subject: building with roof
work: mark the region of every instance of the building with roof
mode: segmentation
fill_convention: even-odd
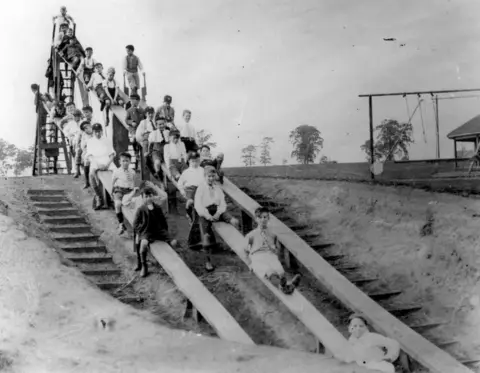
[[[474,144],[475,150],[480,140],[480,115],[477,115],[462,125],[450,132],[446,137],[454,141],[454,155],[457,159],[457,142],[470,142]]]

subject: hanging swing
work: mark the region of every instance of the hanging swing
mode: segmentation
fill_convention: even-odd
[[[391,149],[383,161],[381,160],[375,160],[375,161],[370,167],[371,172],[375,175],[377,176],[382,174],[384,169],[384,164],[398,144],[399,140],[397,140],[397,141]],[[422,99],[419,99],[417,104],[411,115],[410,116],[408,101],[406,97],[404,95],[407,109],[408,120],[407,125],[412,124],[411,123],[411,122],[416,112],[420,107]],[[404,132],[408,127],[409,126],[405,126]]]

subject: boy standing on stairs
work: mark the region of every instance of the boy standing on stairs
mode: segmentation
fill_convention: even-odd
[[[131,193],[134,189],[135,170],[130,169],[131,158],[131,154],[127,152],[120,153],[120,167],[114,170],[112,176],[112,192],[114,199],[115,210],[119,224],[118,233],[120,235],[124,233],[126,229],[124,222],[124,219],[122,211],[122,201],[124,196]]]
[[[246,253],[249,266],[257,275],[262,276],[269,280],[273,285],[277,287],[285,294],[292,294],[294,290],[298,285],[300,280],[300,274],[295,275],[289,283],[287,280],[285,272],[279,258],[281,247],[277,237],[269,230],[268,225],[270,214],[269,210],[265,207],[260,207],[255,210],[255,216],[258,227],[246,235],[247,243]]]
[[[177,241],[171,238],[169,233],[167,220],[163,212],[161,207],[154,202],[155,192],[151,187],[146,186],[140,190],[143,200],[143,205],[138,208],[136,212],[133,225],[135,234],[137,238],[135,248],[137,255],[138,264],[136,270],[141,270],[140,276],[145,278],[148,274],[147,255],[150,244],[156,241],[163,241],[172,246],[176,246]]]
[[[100,181],[97,174],[98,171],[102,171],[113,170],[114,166],[113,162],[115,154],[111,140],[103,136],[103,129],[100,123],[95,123],[92,127],[94,136],[87,143],[86,159],[90,161],[90,183],[96,195],[95,197],[94,210],[98,210],[106,208]]]

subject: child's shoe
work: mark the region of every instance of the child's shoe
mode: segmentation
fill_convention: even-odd
[[[118,235],[122,235],[126,230],[126,228],[124,224],[122,223],[120,223],[118,229]]]

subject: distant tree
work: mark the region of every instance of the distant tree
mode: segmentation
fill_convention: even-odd
[[[32,166],[33,162],[34,150],[34,146],[30,146],[27,150],[23,149],[18,149],[16,156],[13,162],[13,171],[15,176],[19,176],[24,170]]]
[[[337,162],[338,161],[332,160],[328,157],[324,155],[321,158],[319,163],[322,164],[336,164]]]
[[[413,134],[413,127],[411,123],[400,123],[396,120],[392,119],[385,119],[376,128],[378,132],[376,140],[374,144],[374,160],[384,159],[386,161],[391,161],[397,159],[409,160],[409,153],[408,149],[410,144],[414,143]],[[366,140],[361,148],[366,154],[368,161],[371,161],[371,157],[370,140]]]
[[[270,148],[270,144],[274,142],[273,138],[271,137],[264,137],[260,145],[261,150],[259,162],[265,166],[268,164],[271,164]]]
[[[13,169],[13,159],[18,151],[17,147],[13,144],[11,144],[4,140],[0,138],[0,176],[6,176],[9,170]]]
[[[241,150],[242,152],[241,158],[245,165],[246,166],[252,166],[256,164],[256,155],[257,147],[254,145],[248,145]]]
[[[214,148],[218,145],[216,144],[218,143],[210,141],[212,137],[211,133],[207,131],[202,129],[202,130],[197,131],[197,145],[200,147],[204,145],[208,145],[210,148]]]
[[[321,133],[316,127],[308,125],[301,125],[290,132],[289,138],[294,147],[291,156],[296,158],[298,162],[305,164],[313,163],[318,153],[323,146],[324,139],[321,137]]]

